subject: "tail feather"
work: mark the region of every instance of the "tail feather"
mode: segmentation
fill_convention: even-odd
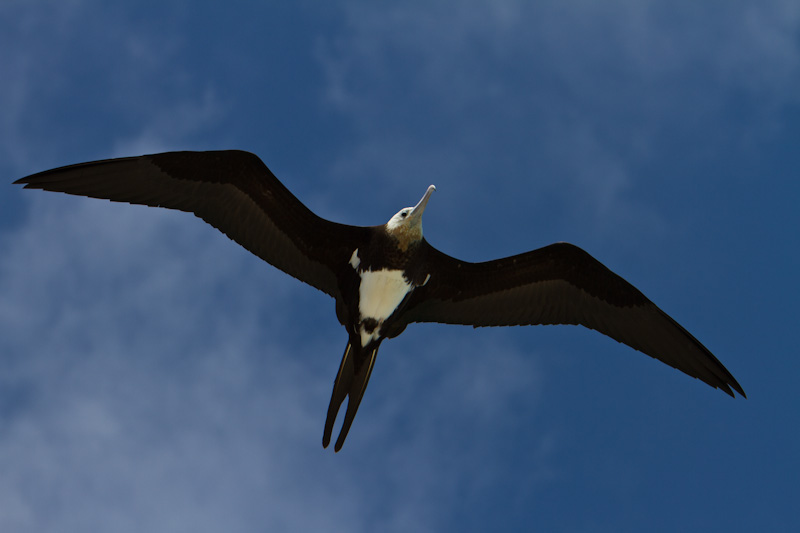
[[[325,449],[329,445],[335,420],[338,412],[345,398],[347,397],[354,374],[354,366],[352,354],[352,343],[348,342],[343,355],[337,375],[335,379],[332,395],[327,414],[323,437],[323,446]]]
[[[357,353],[361,350],[355,349],[352,342],[348,342],[337,374],[327,415],[323,437],[323,447],[327,447],[330,442],[334,424],[338,413],[345,398],[349,396],[345,417],[338,437],[333,450],[337,453],[343,445],[362,399],[372,372],[379,345],[369,349],[366,353]]]

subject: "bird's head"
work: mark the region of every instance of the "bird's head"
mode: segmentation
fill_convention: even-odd
[[[435,190],[435,185],[430,185],[422,198],[416,206],[403,208],[388,221],[385,227],[388,233],[393,236],[399,241],[402,248],[406,248],[410,244],[419,241],[422,237],[422,216],[430,197]]]

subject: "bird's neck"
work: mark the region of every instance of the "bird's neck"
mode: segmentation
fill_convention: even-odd
[[[405,253],[409,251],[420,243],[422,239],[422,229],[420,225],[412,226],[406,226],[405,225],[385,230],[389,238],[401,252]]]

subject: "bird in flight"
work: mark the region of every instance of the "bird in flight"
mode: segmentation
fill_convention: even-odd
[[[746,396],[740,384],[705,346],[640,292],[579,247],[560,242],[511,257],[473,264],[448,256],[430,245],[422,235],[422,216],[435,187],[431,185],[417,205],[401,209],[384,225],[365,227],[340,224],[316,216],[288,190],[256,155],[242,151],[171,152],[82,163],[41,172],[15,181],[29,188],[192,212],[265,261],[334,298],[337,318],[347,331],[348,340],[334,383],[323,434],[323,446],[328,447],[340,407],[349,399],[334,451],[341,449],[365,392],[382,340],[399,335],[411,322],[428,322],[470,325],[474,327],[555,324],[581,325],[593,329],[727,393]]]

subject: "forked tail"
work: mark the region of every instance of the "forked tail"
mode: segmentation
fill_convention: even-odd
[[[348,341],[334,384],[332,395],[327,414],[322,443],[324,448],[329,445],[335,420],[342,404],[347,396],[349,396],[345,417],[338,437],[334,447],[335,453],[340,450],[345,440],[353,421],[369,381],[379,346],[379,342],[363,353],[360,347],[354,348],[353,343]]]

